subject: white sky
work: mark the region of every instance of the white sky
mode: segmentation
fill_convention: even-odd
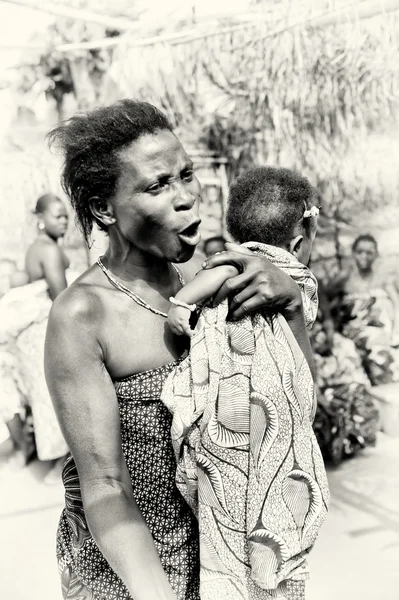
[[[52,22],[53,17],[37,11],[4,3],[0,1],[0,42],[1,46],[16,46],[23,45],[29,42],[30,37],[36,32],[41,33]],[[21,50],[4,50],[0,48],[0,76],[8,66],[15,64],[21,54]]]
[[[54,20],[54,16],[41,12],[9,4],[0,0],[0,46],[25,45],[34,33],[44,32],[47,26]],[[199,16],[223,13],[231,10],[236,11],[245,10],[250,0],[137,0],[138,8],[146,10],[146,19],[156,18],[158,22],[162,20],[162,16],[175,13],[178,17],[191,12],[194,4],[196,8],[196,14]],[[21,53],[19,50],[5,50],[0,48],[0,73],[8,66],[16,63]],[[65,0],[65,4],[67,7],[69,1]]]
[[[34,32],[42,30],[51,22],[52,18],[45,14],[34,10],[26,9],[22,7],[11,5],[0,1],[0,35],[1,45],[24,44]]]

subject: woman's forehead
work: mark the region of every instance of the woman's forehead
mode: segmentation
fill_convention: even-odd
[[[67,215],[67,211],[64,205],[61,201],[54,201],[49,204],[46,210],[52,215],[54,216]]]
[[[170,130],[165,130],[152,134],[147,134],[142,136],[136,141],[118,153],[124,165],[124,170],[129,170],[131,174],[144,178],[153,176],[161,172],[167,173],[180,168],[187,163],[191,162],[184,148],[178,138]]]
[[[370,240],[362,240],[360,241],[359,241],[356,247],[355,251],[373,251],[373,253],[376,249],[375,243]]]

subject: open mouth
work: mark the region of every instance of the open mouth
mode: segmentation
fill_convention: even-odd
[[[200,236],[199,227],[201,220],[197,220],[181,231],[179,233],[179,238],[189,245],[193,246],[198,244],[200,240]]]

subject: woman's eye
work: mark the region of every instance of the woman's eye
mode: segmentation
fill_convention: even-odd
[[[167,184],[167,182],[165,181],[161,181],[157,183],[148,188],[147,192],[155,192],[159,191],[164,188]]]
[[[183,174],[182,178],[187,181],[192,181],[192,180],[194,176],[194,171],[192,170],[188,171],[185,171]]]

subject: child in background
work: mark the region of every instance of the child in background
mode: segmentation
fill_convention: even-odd
[[[172,437],[178,463],[176,478],[177,486],[198,516],[200,529],[201,599],[257,600],[269,598],[304,599],[304,583],[308,576],[306,557],[313,545],[326,514],[329,494],[325,469],[312,427],[315,410],[315,392],[310,369],[287,323],[281,314],[253,314],[234,322],[228,321],[228,305],[226,301],[214,308],[204,304],[195,331],[190,330],[189,319],[197,304],[211,299],[228,278],[237,275],[237,268],[225,265],[200,272],[170,300],[172,304],[168,317],[169,326],[176,333],[192,337],[190,355],[167,380],[161,398],[173,414]],[[301,289],[306,323],[311,326],[317,314],[317,281],[306,266],[316,233],[318,210],[315,191],[305,178],[286,169],[260,167],[248,171],[237,180],[230,190],[226,226],[233,238],[250,250],[264,256],[292,276]]]
[[[206,257],[209,257],[219,252],[224,251],[225,247],[226,240],[223,236],[219,235],[206,239],[203,245]]]

